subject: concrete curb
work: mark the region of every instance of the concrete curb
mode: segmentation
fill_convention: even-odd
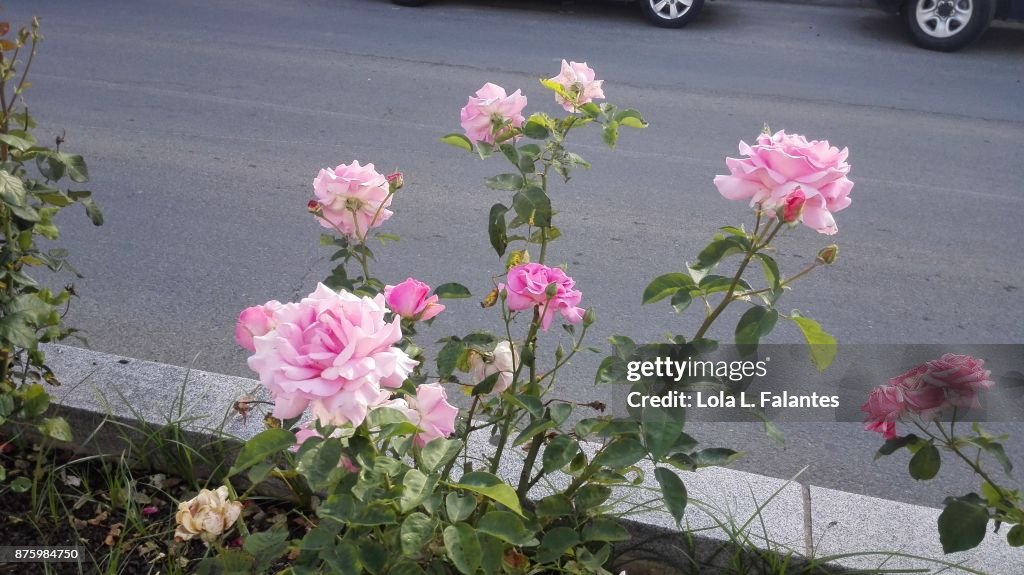
[[[943,556],[934,526],[939,510],[846,493],[723,468],[707,468],[695,473],[681,473],[690,497],[686,520],[688,535],[679,534],[668,514],[651,508],[658,489],[651,466],[646,465],[642,487],[649,489],[650,497],[633,490],[617,494],[617,510],[628,513],[638,539],[647,539],[647,545],[638,548],[636,557],[659,557],[705,574],[716,572],[730,556],[726,530],[750,522],[745,533],[756,546],[795,556],[791,567],[815,558],[882,549],[926,557],[965,568],[949,568],[926,561],[882,555],[840,558],[827,564],[832,573],[847,569],[926,570],[915,572],[980,573],[987,575],[1021,575],[1024,571],[1024,551],[1008,547],[1002,537],[989,535],[980,547],[969,552]],[[110,355],[72,347],[46,345],[47,361],[63,384],[50,392],[78,435],[106,421],[136,422],[140,418],[157,427],[173,419],[186,419],[195,440],[210,443],[209,431],[218,430],[243,440],[264,429],[259,416],[244,421],[232,412],[233,403],[243,394],[261,398],[261,387],[257,381]],[[94,449],[123,450],[124,438],[109,427],[94,438]],[[483,457],[491,448],[484,436],[470,442],[470,453]],[[517,477],[521,462],[511,459],[503,463],[501,474],[508,478]],[[531,496],[541,497],[547,493],[539,485]]]

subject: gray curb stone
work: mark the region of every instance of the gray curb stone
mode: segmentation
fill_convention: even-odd
[[[979,549],[947,556],[942,555],[935,526],[939,510],[826,489],[723,468],[707,468],[694,473],[680,473],[691,499],[684,522],[688,535],[679,532],[669,514],[655,509],[658,490],[651,465],[642,465],[643,489],[616,492],[617,508],[632,523],[635,538],[648,543],[637,550],[637,558],[662,558],[692,572],[715,573],[730,559],[727,532],[745,525],[745,534],[755,546],[795,557],[791,565],[805,564],[807,557],[822,557],[881,549],[922,556],[961,565],[967,569],[941,567],[924,561],[880,556],[844,558],[829,564],[831,572],[848,569],[925,569],[924,573],[981,573],[985,575],[1024,575],[1024,550],[1011,548],[998,536],[989,535]],[[132,359],[66,346],[46,345],[47,361],[63,385],[51,389],[52,397],[79,437],[102,424],[106,431],[93,437],[94,449],[123,450],[123,430],[139,426],[141,420],[158,427],[172,420],[187,421],[185,427],[196,442],[210,441],[210,432],[219,431],[243,441],[265,428],[258,414],[245,421],[231,408],[241,396],[266,399],[258,381]],[[469,455],[483,458],[493,449],[483,435],[471,437]],[[522,464],[514,455],[501,463],[500,476],[517,479]],[[535,487],[529,496],[538,498],[564,486],[563,479],[555,478],[552,485]],[[223,465],[230,455],[210,452],[210,459]]]

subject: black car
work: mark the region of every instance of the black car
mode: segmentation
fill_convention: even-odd
[[[694,20],[702,10],[705,0],[638,0],[641,11],[648,21],[657,26],[667,28],[679,28]],[[409,7],[416,7],[426,5],[430,0],[391,0],[396,4]]]
[[[993,19],[1024,19],[1024,0],[875,0],[887,12],[901,14],[911,37],[919,46],[932,50],[949,51],[957,50],[969,44],[981,36]]]

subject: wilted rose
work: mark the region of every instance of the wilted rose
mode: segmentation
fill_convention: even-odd
[[[474,382],[478,384],[491,375],[497,373],[498,378],[491,392],[500,393],[508,389],[513,380],[514,370],[514,365],[517,359],[514,355],[514,349],[512,343],[506,340],[498,343],[489,356],[484,356],[478,353],[473,353],[470,357],[470,372]]]
[[[175,517],[177,524],[174,538],[185,541],[197,536],[208,543],[213,541],[229,530],[238,518],[244,506],[239,502],[230,500],[227,486],[221,486],[214,491],[202,489],[198,495],[189,501],[180,503]]]

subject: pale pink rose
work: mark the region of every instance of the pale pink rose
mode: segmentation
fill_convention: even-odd
[[[401,317],[417,321],[425,321],[433,318],[445,309],[444,305],[438,304],[438,295],[428,296],[431,290],[429,285],[409,277],[408,279],[396,285],[386,285],[384,291],[385,299],[389,308]]]
[[[345,291],[335,292],[320,283],[316,291],[298,303],[285,304],[274,313],[275,327],[265,335],[254,337],[255,352],[247,362],[272,394],[275,402],[273,417],[288,419],[298,416],[313,402],[318,417],[325,423],[340,425],[347,423],[360,425],[369,409],[387,399],[389,394],[380,388],[399,388],[417,363],[402,350],[393,346],[403,338],[398,318],[389,323],[385,321],[386,309],[383,294],[373,298],[356,296]]]
[[[422,447],[434,439],[439,438],[446,438],[454,432],[458,409],[447,402],[447,395],[442,385],[437,383],[419,385],[416,389],[416,396],[407,398],[409,410],[406,412],[411,422],[418,426],[420,431],[415,438],[415,443]]]
[[[981,406],[977,396],[978,392],[989,389],[996,384],[990,378],[991,372],[985,369],[983,360],[964,355],[950,354],[945,354],[941,358],[927,362],[927,372],[923,379],[930,385],[943,389],[947,395],[951,404],[956,406],[977,408]]]
[[[507,273],[507,283],[499,287],[507,292],[507,303],[510,310],[517,311],[538,307],[543,311],[541,327],[547,331],[556,312],[560,313],[569,323],[578,323],[582,321],[585,310],[578,306],[583,294],[574,288],[574,280],[568,276],[559,268],[551,268],[538,263],[526,263],[511,268]],[[549,299],[546,292],[549,284],[556,284],[555,295]]]
[[[242,347],[250,351],[255,351],[252,337],[264,335],[274,327],[273,315],[276,309],[280,309],[281,305],[278,301],[272,300],[261,306],[255,306],[247,308],[241,312],[236,324],[235,335],[235,341]]]
[[[906,411],[915,414],[921,419],[926,421],[934,419],[941,411],[949,405],[945,391],[938,387],[929,384],[925,377],[929,371],[927,365],[920,365],[890,380],[890,387],[898,388],[902,394]]]
[[[474,382],[478,384],[491,375],[495,373],[499,374],[496,382],[492,390],[493,393],[500,393],[508,389],[513,380],[515,363],[518,359],[514,354],[513,344],[506,340],[497,344],[491,354],[486,357],[478,353],[472,353],[470,361],[470,372]]]
[[[896,437],[895,423],[907,411],[902,390],[895,386],[880,386],[872,390],[866,403],[860,407],[867,414],[865,430],[881,432],[887,440]]]
[[[591,103],[594,99],[605,99],[602,88],[603,80],[595,80],[595,72],[586,63],[568,62],[563,59],[561,63],[561,69],[558,75],[550,79],[562,86],[572,99],[567,99],[556,93],[556,101],[568,112],[575,112],[581,104]]]
[[[387,208],[391,202],[389,183],[385,177],[376,171],[372,163],[361,166],[357,160],[348,165],[342,164],[332,169],[321,169],[313,182],[314,193],[321,209],[318,220],[323,227],[338,230],[350,238],[360,240],[365,239],[370,229],[376,228],[393,215]]]
[[[802,214],[803,224],[821,233],[831,235],[838,231],[832,214],[848,207],[851,201],[848,196],[854,185],[847,177],[851,167],[847,162],[848,150],[831,147],[828,141],[808,141],[803,136],[780,131],[773,135],[762,134],[753,147],[740,141],[739,150],[746,157],[741,159],[729,158],[725,159],[731,175],[717,175],[713,180],[721,195],[732,200],[749,200],[751,206],[760,204],[770,217],[798,187],[806,197]]]
[[[505,89],[492,83],[487,83],[473,96],[469,97],[467,103],[460,111],[460,122],[468,139],[475,142],[495,143],[495,139],[506,134],[511,127],[516,128],[523,126],[525,119],[522,113],[527,104],[527,98],[518,90],[507,96]]]

